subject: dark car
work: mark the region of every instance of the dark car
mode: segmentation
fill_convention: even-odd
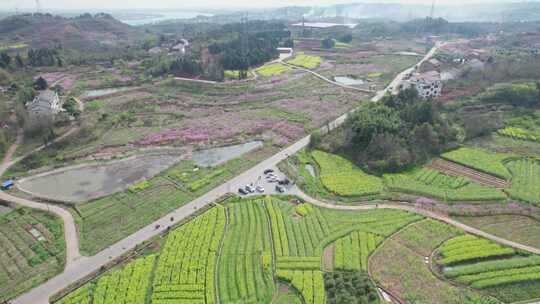
[[[265,175],[270,173],[274,173],[274,170],[270,169],[266,169],[265,171],[264,169],[264,173]]]
[[[248,193],[245,189],[241,188],[239,188],[238,191],[241,195],[247,195]]]
[[[290,180],[288,179],[284,179],[282,180],[281,180],[278,182],[280,186],[281,185],[288,185],[290,184]]]
[[[284,193],[286,191],[284,187],[279,185],[276,185],[275,190],[280,193]]]

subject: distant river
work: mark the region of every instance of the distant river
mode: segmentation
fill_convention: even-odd
[[[130,13],[126,12],[119,13],[113,14],[114,17],[127,24],[134,26],[149,24],[151,24],[167,20],[178,19],[186,19],[193,18],[199,15],[208,16],[212,16],[212,14],[203,13],[197,12],[173,11],[152,11],[147,13],[137,12]]]

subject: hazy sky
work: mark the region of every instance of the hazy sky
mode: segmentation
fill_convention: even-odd
[[[324,5],[344,3],[365,2],[382,2],[384,1],[332,0],[266,0],[262,1],[258,0],[39,0],[44,10],[51,9],[123,9],[127,8],[132,9],[155,8],[194,8],[198,7],[205,8],[247,7],[269,7],[299,5]],[[35,0],[0,0],[0,9],[8,10],[21,9],[35,9]],[[498,2],[512,2],[512,0],[435,0],[440,4],[452,4]],[[389,0],[384,2],[419,3],[431,4],[432,0]]]

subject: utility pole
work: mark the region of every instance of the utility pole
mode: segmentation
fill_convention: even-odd
[[[240,78],[244,79],[248,77],[249,68],[250,64],[249,55],[249,16],[247,12],[242,16],[241,37],[241,50],[242,64],[243,66],[239,73],[241,77]],[[245,100],[247,100],[248,90],[248,86],[245,86],[246,90],[244,96]]]

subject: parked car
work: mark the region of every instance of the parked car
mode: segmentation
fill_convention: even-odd
[[[284,179],[279,181],[279,185],[288,185],[290,184],[290,180],[286,178]]]
[[[264,187],[259,185],[259,186],[256,187],[256,191],[260,193],[264,193],[265,191]]]
[[[239,188],[238,191],[241,195],[247,195],[248,193],[245,189],[241,188]]]
[[[283,186],[277,185],[276,184],[275,190],[280,193],[284,193],[286,190]]]
[[[254,187],[253,187],[249,185],[248,184],[245,188],[245,190],[249,193],[254,193],[255,191]]]
[[[275,177],[270,177],[272,178],[268,178],[267,181],[270,183],[274,183],[278,182],[278,179]]]
[[[274,170],[272,169],[268,169],[264,170],[264,172],[265,175],[272,173],[274,173]]]

